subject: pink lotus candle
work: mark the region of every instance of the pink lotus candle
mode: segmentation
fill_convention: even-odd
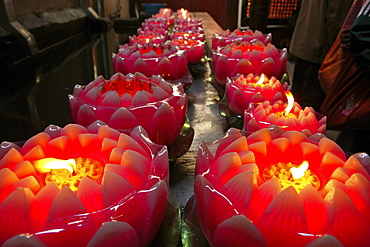
[[[176,24],[175,28],[185,28],[189,27],[194,28],[202,28],[202,21],[200,19],[196,18],[190,18],[182,19],[184,18],[180,18],[176,20]]]
[[[143,23],[142,24],[142,28],[150,28],[148,29],[153,30],[155,28],[160,28],[166,30],[168,30],[169,26],[167,19],[168,18],[157,17],[159,18],[149,18],[145,19]]]
[[[180,10],[179,8],[176,12],[176,18],[179,19],[186,19],[191,18],[191,12],[190,14],[189,10],[182,8]]]
[[[165,80],[173,82],[181,82],[186,89],[192,84],[193,80],[188,68],[188,62],[183,50],[179,49],[179,47],[164,43],[156,44],[146,43],[144,44],[136,44],[132,46],[125,44],[120,47],[118,53],[113,55],[113,65],[115,72],[119,72],[125,74],[139,72],[144,74],[145,76],[150,77],[153,75],[161,75]]]
[[[145,34],[141,34],[129,36],[129,45],[131,46],[135,44],[135,43],[139,44],[148,43],[156,44],[163,43],[168,39],[166,37],[160,34],[153,32],[148,32]]]
[[[146,130],[151,140],[155,143],[169,145],[176,140],[186,120],[187,108],[187,97],[180,83],[169,83],[159,76],[152,76],[150,79],[143,75],[138,73],[124,75],[120,73],[116,73],[107,81],[101,76],[96,79],[85,86],[76,85],[74,90],[73,95],[69,95],[70,108],[73,122],[86,126],[97,120],[101,120],[109,126],[122,132],[140,125]]]
[[[42,132],[28,139],[22,147],[13,143],[2,142],[0,153],[0,231],[0,244],[7,246],[109,246],[119,243],[126,246],[147,246],[154,238],[161,224],[167,207],[169,169],[167,148],[150,142],[144,130],[140,127],[135,128],[130,134],[123,134],[102,124],[94,124],[87,128],[76,124],[70,124],[62,128],[51,125]]]
[[[137,30],[137,34],[138,36],[143,35],[143,36],[147,35],[156,36],[154,35],[161,36],[165,37],[165,40],[169,39],[168,38],[168,30],[167,30],[160,28],[154,27],[150,29],[151,28],[145,27],[147,28],[140,28]]]
[[[173,12],[171,8],[161,8],[158,13],[158,14],[166,16],[172,16]]]
[[[154,20],[156,18],[163,18],[167,20],[168,26],[173,26],[175,22],[175,19],[173,15],[172,14],[172,10],[169,8],[161,8],[157,14],[153,15]]]
[[[292,131],[290,130],[302,131],[309,135],[317,133],[325,133],[326,129],[326,116],[323,116],[315,111],[312,107],[306,107],[303,109],[294,99],[290,92],[287,92],[288,104],[280,100],[273,103],[269,101],[264,101],[263,103],[255,105],[246,110],[244,116],[244,129],[247,131],[252,132],[274,125],[278,126],[285,131]]]
[[[233,77],[240,73],[240,74],[247,75],[251,73],[259,75],[263,73],[269,77],[273,76],[280,79],[286,71],[287,55],[287,51],[284,47],[280,52],[274,45],[270,44],[265,45],[259,41],[252,43],[245,41],[243,42],[235,42],[224,47],[220,47],[217,51],[212,50],[214,75],[217,83],[224,87],[225,87],[227,77]]]
[[[274,77],[269,78],[263,74],[260,76],[254,76],[255,75],[251,74],[245,75],[239,75],[233,78],[228,78],[225,88],[225,95],[227,102],[228,106],[232,112],[243,117],[244,111],[250,107],[250,103],[260,103],[265,101],[269,101],[274,102],[280,100],[285,102],[286,100],[285,93],[288,89],[288,85],[286,82],[282,84],[281,82]]]
[[[200,63],[202,58],[204,57],[205,51],[205,42],[199,41],[201,40],[191,39],[174,39],[169,42],[172,46],[177,46],[181,49],[185,50],[188,62],[188,64],[195,64]]]
[[[352,155],[347,160],[344,151],[333,141],[321,134],[306,135],[301,132],[293,131],[274,133],[265,128],[245,137],[237,129],[230,129],[223,138],[212,144],[203,143],[199,148],[196,164],[195,197],[197,213],[202,230],[211,246],[350,246],[367,246],[370,232],[370,177],[363,159],[358,159],[359,155]]]
[[[223,47],[232,43],[236,41],[242,42],[245,41],[251,42],[251,43],[257,40],[258,40],[265,44],[266,45],[272,41],[272,37],[271,33],[267,34],[263,34],[261,31],[248,29],[243,31],[239,29],[235,29],[234,31],[230,31],[228,28],[227,30],[223,31],[220,33],[215,33],[212,37],[212,49],[216,51],[218,47]]]
[[[202,29],[189,29],[191,30],[174,29],[170,37],[171,40],[181,39],[191,39],[198,40],[204,42],[205,40],[205,35]]]

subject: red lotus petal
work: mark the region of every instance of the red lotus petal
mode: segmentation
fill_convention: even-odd
[[[132,150],[137,152],[145,156],[149,159],[151,158],[149,154],[144,149],[136,140],[131,137],[125,134],[121,134],[118,140],[118,143],[117,147],[120,147],[124,149],[122,150]]]
[[[28,234],[19,234],[7,240],[2,246],[3,247],[27,246],[28,247],[47,247],[45,244],[34,235]]]
[[[24,161],[22,154],[16,149],[15,148],[11,148],[4,156],[0,161],[0,169],[7,167],[8,168],[13,169],[14,166],[20,162]]]
[[[346,160],[345,154],[344,152],[338,144],[328,138],[322,138],[319,143],[318,146],[319,146],[320,154],[323,155],[328,151],[337,156],[344,161]]]
[[[104,125],[102,126],[100,126],[98,130],[98,135],[101,140],[107,137],[113,140],[118,140],[119,136],[120,136],[120,132],[119,131]]]
[[[209,171],[210,165],[214,162],[214,158],[212,154],[205,143],[201,143],[197,152],[196,161],[195,174],[202,174],[208,171]]]
[[[19,180],[15,173],[8,168],[4,168],[0,170],[0,204],[13,190],[13,184],[17,181]]]
[[[218,157],[222,151],[234,141],[238,138],[243,136],[241,134],[237,129],[233,128],[230,128],[226,133],[224,137],[219,140],[217,149],[215,155],[215,157]]]
[[[148,174],[150,167],[151,158],[150,160],[146,157],[142,155],[142,154],[132,150],[126,150],[123,154],[121,160],[120,165],[125,166],[128,171],[134,175],[144,177]]]
[[[126,222],[134,228],[138,235],[140,242],[140,246],[148,246],[153,239],[159,228],[159,224],[156,222],[162,222],[166,208],[168,196],[166,182],[160,181],[149,188],[145,188],[125,203],[118,206],[111,218],[114,221],[119,221]]]
[[[348,194],[360,212],[363,218],[367,223],[367,227],[370,227],[370,182],[365,177],[360,174],[353,174],[345,183],[348,189]]]
[[[368,237],[370,233],[370,230],[366,225],[360,213],[352,201],[345,192],[338,188],[334,188],[324,199],[331,202],[329,210],[329,220],[331,228],[331,231],[336,238],[345,246],[364,246],[368,245]]]
[[[257,182],[257,178],[254,172],[247,171],[236,175],[232,178],[220,189],[220,193],[224,194],[229,200],[233,202],[235,207],[239,213],[244,214],[246,213],[250,203],[252,199],[253,194],[256,190],[258,185]]]
[[[321,165],[320,169],[326,179],[330,179],[329,178],[334,171],[339,167],[343,167],[344,163],[344,161],[339,157],[332,153],[328,151],[327,151],[322,158]]]
[[[366,170],[362,164],[361,165],[360,161],[353,156],[350,156],[346,162],[345,162],[343,167],[349,170],[353,173],[359,173],[361,174],[369,180],[370,180],[370,175]]]
[[[34,176],[30,175],[17,181],[13,183],[13,188],[15,189],[19,187],[27,188],[29,189],[35,194],[42,188]]]
[[[244,247],[245,246],[263,247],[267,245],[266,244],[262,235],[252,222],[242,215],[236,215],[228,219],[227,219],[217,226],[214,234],[213,241],[217,247],[218,246],[239,247],[242,242]]]
[[[28,161],[22,161],[24,162],[20,162],[13,168],[14,172],[17,176],[20,179],[24,178],[28,176],[36,176],[36,172],[33,165]]]
[[[218,192],[208,180],[200,175],[197,175],[195,179],[195,199],[197,207],[197,211],[201,227],[206,237],[210,237],[214,236],[214,232],[216,228],[220,223],[229,218],[237,214],[233,207],[232,203],[225,196]],[[211,244],[213,239],[208,239]]]
[[[307,220],[308,232],[315,234],[320,234],[324,232],[327,232],[328,228],[328,215],[323,197],[321,196],[319,192],[310,185],[309,185],[302,189],[299,195],[300,195],[305,211]]]
[[[212,165],[212,170],[220,181],[223,183],[225,183],[229,180],[236,174],[232,173],[243,164],[242,163],[241,160],[239,156],[236,152],[231,152],[230,153],[226,153],[226,154],[221,156],[217,159],[215,161]]]
[[[25,154],[24,154],[23,158],[26,160],[37,160],[45,158],[45,155],[42,147],[38,145],[34,147]]]
[[[246,137],[242,136],[243,137],[238,138],[231,143],[230,143],[228,147],[226,147],[223,151],[219,153],[219,155],[223,155],[229,152],[236,152],[238,153],[244,150],[247,150],[248,152],[248,146],[247,142]]]
[[[139,239],[136,232],[130,225],[125,222],[113,221],[109,221],[111,222],[106,222],[102,224],[102,225],[89,242],[87,247],[95,247],[114,246],[118,245],[124,247],[139,247],[140,245]]]
[[[7,239],[17,234],[23,233],[29,231],[31,227],[29,214],[30,206],[34,198],[33,193],[27,188],[17,188],[14,192],[7,197],[0,206],[0,232],[1,230],[0,239],[0,245]]]
[[[316,247],[320,246],[325,247],[323,246],[332,247],[343,247],[343,244],[336,238],[331,235],[325,235],[323,236],[311,241],[304,246],[307,247]]]
[[[51,227],[64,228],[69,223],[71,219],[69,216],[86,213],[88,212],[86,210],[79,199],[74,192],[73,192],[67,187],[63,187],[59,192],[55,198],[51,206],[46,223],[47,227]]]
[[[264,142],[267,144],[268,144],[272,141],[272,137],[270,132],[269,130],[265,128],[253,133],[247,137],[247,141],[249,145],[254,143],[263,141]]]
[[[262,233],[268,246],[272,246],[276,243],[286,246],[291,245],[293,242],[295,246],[303,246],[304,241],[298,233],[303,233],[307,232],[307,223],[304,208],[301,200],[295,189],[292,187],[288,187],[277,195],[273,200],[264,213],[258,225],[258,228]]]
[[[44,187],[36,194],[35,199],[32,205],[30,214],[32,219],[32,226],[35,232],[40,231],[44,229],[49,212],[52,204],[55,198],[59,192],[59,190],[55,183],[49,183]]]
[[[77,194],[77,196],[80,200],[86,209],[90,212],[94,212],[103,209],[104,205],[103,201],[102,194],[101,186],[97,183],[90,179],[86,177],[83,177],[78,187]],[[101,222],[103,221],[99,221],[97,222]]]
[[[45,132],[41,132],[28,139],[22,147],[22,153],[25,154],[31,150],[33,148],[38,145],[42,148],[45,148],[50,140],[51,140],[50,136],[46,133]]]
[[[277,179],[275,178],[274,178],[260,185],[256,192],[253,196],[252,201],[250,205],[249,213],[248,217],[257,225],[261,218],[264,212],[270,204],[275,197],[281,192],[281,188]]]
[[[106,206],[113,205],[119,202],[120,200],[125,198],[129,193],[133,192],[135,188],[124,178],[119,175],[116,174],[109,171],[105,171],[104,174],[101,186],[101,190],[104,197],[104,203]]]

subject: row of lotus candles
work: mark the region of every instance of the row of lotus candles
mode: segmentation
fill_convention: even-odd
[[[148,246],[156,234],[165,214],[169,190],[169,177],[168,146],[175,141],[185,123],[188,106],[186,91],[193,83],[188,64],[199,63],[204,55],[204,36],[201,20],[192,17],[189,11],[182,9],[173,14],[171,9],[165,8],[143,23],[137,34],[129,38],[131,43],[122,45],[112,59],[116,73],[108,80],[100,76],[85,86],[76,85],[69,99],[73,123],[60,127],[53,125],[19,145],[11,142],[3,142],[0,147],[0,245],[5,246],[114,246],[118,243],[128,246]],[[250,30],[227,31],[212,36],[212,52],[214,80],[223,90],[230,110],[244,119],[244,130],[230,128],[221,139],[211,143],[202,143],[197,152],[194,189],[197,214],[203,232],[211,246],[365,246],[370,229],[370,180],[368,155],[361,153],[347,157],[345,153],[336,143],[325,136],[326,119],[309,107],[302,109],[289,92],[288,85],[279,80],[285,72],[287,53],[285,49],[280,50],[271,44],[272,35]]]

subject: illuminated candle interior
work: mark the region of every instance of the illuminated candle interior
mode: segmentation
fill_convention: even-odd
[[[103,168],[101,164],[97,161],[90,158],[85,158],[79,157],[79,158],[64,160],[60,159],[48,158],[42,159],[34,162],[34,166],[37,171],[41,174],[46,174],[45,179],[45,185],[53,181],[58,187],[60,189],[65,186],[68,186],[72,191],[76,191],[82,178],[86,177],[94,181],[100,180],[103,172]]]
[[[282,111],[274,113],[275,114],[277,118],[284,117],[287,119],[290,118],[297,118],[297,116],[293,113],[289,112],[292,110],[294,103],[294,98],[291,92],[290,91],[286,91],[288,92],[285,92],[288,102],[288,103],[284,111]]]
[[[317,175],[312,172],[312,171],[308,169],[309,165],[307,161],[305,161],[300,165],[298,167],[290,162],[288,163],[281,163],[273,164],[267,167],[263,171],[263,180],[267,181],[273,178],[277,178],[282,189],[283,190],[290,186],[294,187],[298,194],[305,187],[310,184],[317,190],[320,188],[320,181]]]

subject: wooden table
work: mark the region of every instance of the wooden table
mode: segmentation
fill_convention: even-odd
[[[225,119],[221,117],[218,111],[218,103],[220,99],[218,93],[210,83],[211,70],[209,63],[203,64],[206,73],[198,78],[194,78],[194,81],[190,88],[186,91],[189,99],[189,107],[188,116],[191,125],[194,130],[194,138],[190,149],[171,166],[170,181],[170,186],[172,190],[176,195],[178,199],[180,207],[183,210],[188,200],[193,195],[194,173],[196,158],[198,147],[202,142],[209,142],[214,141],[222,137],[227,129],[227,124]],[[207,53],[210,57],[212,35],[216,32],[221,32],[222,29],[207,12],[195,12],[194,16],[202,20],[202,24],[204,29],[207,43]]]

